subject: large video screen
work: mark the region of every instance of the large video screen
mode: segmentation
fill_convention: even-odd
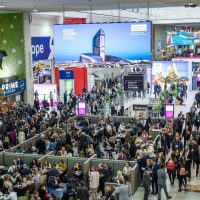
[[[151,22],[136,22],[132,23],[113,23],[91,24],[84,24],[62,25],[54,25],[54,35],[55,57],[56,62],[68,62],[72,61],[85,62],[117,62],[137,60],[151,60]]]
[[[167,32],[167,45],[168,47],[173,46],[192,46],[200,43],[200,32],[193,32],[179,31],[176,31],[172,32]]]
[[[155,61],[154,63],[153,61],[152,72],[152,84],[159,83],[162,87],[163,85],[163,79],[161,78],[166,78],[168,75],[168,77],[172,77],[175,75],[178,79],[183,78],[184,80],[188,80],[186,79],[188,76],[188,62],[184,61],[176,61],[178,62],[172,61],[162,61],[164,62]],[[186,81],[187,83],[188,85],[188,81]]]

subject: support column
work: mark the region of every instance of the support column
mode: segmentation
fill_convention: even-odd
[[[32,57],[31,40],[31,17],[29,12],[23,14],[24,30],[24,36],[25,54],[25,61],[26,79],[26,86],[25,99],[25,103],[29,103],[29,104],[33,105],[34,101],[34,96],[33,79],[32,61]]]

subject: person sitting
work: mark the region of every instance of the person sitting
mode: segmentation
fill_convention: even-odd
[[[48,178],[47,185],[48,189],[48,193],[50,193],[54,190],[58,188],[59,188],[60,181],[59,176],[59,174],[56,174],[53,176],[50,175]]]
[[[24,162],[22,157],[18,157],[17,160],[17,165],[18,169],[22,169],[24,164]]]
[[[32,169],[38,169],[38,164],[36,159],[34,157],[31,162],[29,164],[29,168]]]
[[[59,157],[60,156],[64,156],[63,157],[67,156],[68,153],[67,152],[65,148],[66,147],[62,147],[61,151],[58,152]]]
[[[80,179],[83,175],[82,170],[81,172],[81,167],[79,162],[76,162],[73,168],[73,174],[74,178]]]
[[[123,175],[122,171],[118,170],[117,173],[116,177],[114,178],[114,182],[120,183],[118,182],[120,181],[118,180],[123,179]]]
[[[127,157],[124,150],[122,150],[118,157],[118,160],[127,160]]]
[[[26,176],[30,174],[32,174],[32,172],[25,163],[23,166],[23,168],[20,172],[20,173],[22,177]]]
[[[30,200],[41,200],[41,199],[40,195],[38,191],[35,191],[32,196]]]
[[[17,164],[16,160],[13,160],[12,164],[8,169],[8,173],[11,174],[15,172],[16,170],[17,172]]]
[[[130,175],[131,169],[130,162],[126,162],[124,167],[123,170],[123,174],[128,175]]]
[[[89,144],[87,149],[88,157],[91,157],[94,153],[94,151],[93,144]]]
[[[4,200],[17,200],[18,199],[17,196],[16,192],[14,192],[12,187],[9,187],[8,190],[8,194],[9,192],[8,196],[4,197]]]
[[[96,146],[95,153],[97,156],[97,158],[104,158],[105,155],[104,154],[101,150],[99,146]]]
[[[3,179],[4,183],[4,186],[7,190],[10,186],[11,188],[13,184],[12,185],[11,177],[9,175],[5,175]]]
[[[49,161],[46,159],[45,159],[42,164],[42,171],[44,174],[48,172],[49,169],[51,169],[51,165]]]
[[[56,166],[56,167],[59,171],[63,173],[64,172],[67,170],[67,164],[63,162],[65,161],[62,160],[60,161],[59,162]]]

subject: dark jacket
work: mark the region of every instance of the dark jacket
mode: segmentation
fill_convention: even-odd
[[[198,149],[194,154],[194,159],[196,164],[200,164],[200,153]]]
[[[81,200],[89,200],[89,195],[90,197],[89,192],[89,191],[87,187],[83,186],[84,187],[79,187],[77,191],[77,198]]]
[[[150,188],[151,182],[151,178],[150,173],[149,175],[147,171],[144,171],[142,180],[142,184],[144,188]]]
[[[155,180],[157,180],[157,172],[159,168],[159,164],[156,162],[155,162],[152,167],[152,178]]]

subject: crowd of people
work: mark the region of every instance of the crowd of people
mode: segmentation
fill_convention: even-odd
[[[125,125],[116,118],[114,121],[108,118],[106,121],[102,119],[99,123],[94,123],[88,118],[82,118],[69,124],[60,132],[49,130],[46,135],[42,134],[36,144],[36,146],[31,146],[27,149],[18,149],[17,152],[26,152],[34,154],[45,154],[50,151],[54,151],[55,155],[67,157],[78,156],[85,156],[89,157],[96,153],[98,158],[111,158],[121,160],[130,160],[137,161],[141,170],[141,177],[145,191],[145,200],[149,194],[150,185],[152,185],[152,194],[158,194],[160,200],[160,193],[162,188],[166,191],[166,186],[160,183],[159,177],[166,177],[165,168],[173,185],[176,176],[178,177],[180,190],[183,185],[186,187],[186,180],[191,178],[191,166],[193,161],[197,163],[197,176],[198,170],[197,156],[198,152],[195,148],[195,143],[198,147],[199,140],[195,141],[197,136],[192,137],[192,124],[199,129],[198,118],[198,113],[196,116],[196,110],[193,106],[185,118],[181,112],[176,121],[166,123],[160,120],[153,121],[149,117],[146,121],[138,120],[139,121],[131,120]],[[33,186],[33,199],[40,199],[41,194],[39,189],[35,191],[33,184],[35,177],[45,177],[47,189],[45,190],[48,197],[52,195],[59,196],[58,191],[68,191],[69,195],[75,195],[75,191],[70,189],[70,183],[68,183],[69,175],[66,163],[61,160],[54,167],[47,161],[40,166],[35,158],[31,163],[26,163],[20,158],[13,162],[12,168],[8,169],[8,177],[3,178],[3,185],[9,179],[12,184],[7,184],[7,191],[13,194],[13,186],[17,185],[14,189],[16,192],[21,182],[13,180],[19,177],[23,184],[23,189],[27,186],[25,183],[29,183],[28,188]],[[93,180],[92,171],[100,173],[101,169],[105,172],[101,181],[102,175],[94,175],[99,182],[97,181],[98,188],[93,186],[89,187],[94,200],[96,199],[97,191],[102,191],[102,196],[105,196],[104,183],[108,181],[120,184],[120,187],[130,190],[130,187],[125,186],[129,176],[124,176],[130,172],[131,168],[128,162],[122,171],[118,171],[116,177],[106,163],[103,163],[97,167],[93,166],[91,170],[91,185]],[[72,178],[78,179],[80,185],[85,185],[81,178],[82,174],[80,164],[76,163],[75,170],[70,173]],[[151,136],[151,129],[157,129],[162,130],[156,141],[155,147]],[[50,173],[57,184],[54,188],[49,190],[49,182],[54,182],[48,180]],[[124,196],[120,193],[121,189],[111,190],[111,188],[106,188],[110,195],[115,194],[122,195],[124,200]],[[54,191],[54,189],[62,187],[62,190]],[[59,116],[55,110],[52,115]],[[41,132],[36,125],[35,130]],[[74,155],[76,147],[78,155]],[[167,156],[171,151],[169,159]],[[86,190],[87,187],[80,187]],[[167,192],[166,193],[167,197],[170,198]],[[192,152],[192,158],[189,158]],[[24,176],[26,179],[24,184]],[[150,183],[147,188],[147,183]],[[148,179],[150,181],[143,181]],[[49,172],[52,171],[53,175]],[[78,174],[81,176],[76,176]]]
[[[144,190],[144,200],[147,200],[151,192],[152,195],[158,195],[158,200],[161,200],[161,190],[163,189],[167,198],[171,198],[168,191],[166,181],[169,176],[169,182],[173,186],[177,178],[180,192],[187,189],[187,182],[191,181],[192,167],[196,165],[196,176],[199,177],[200,153],[200,139],[199,135],[200,121],[200,114],[197,110],[198,104],[197,94],[195,97],[196,103],[193,104],[189,112],[184,115],[181,111],[176,119],[169,121],[160,119],[154,120],[149,117],[145,120],[137,119],[133,119],[126,123],[122,122],[116,117],[112,119],[112,117],[103,118],[97,122],[88,117],[78,118],[69,123],[68,119],[75,115],[69,106],[65,109],[59,110],[53,109],[49,112],[44,109],[36,109],[34,106],[22,104],[14,106],[7,111],[0,113],[0,150],[2,151],[18,144],[22,144],[26,140],[33,137],[38,134],[47,130],[46,134],[40,134],[40,138],[33,144],[26,148],[21,145],[15,150],[19,153],[24,153],[44,155],[52,151],[54,155],[65,157],[90,157],[96,153],[97,159],[111,159],[127,161],[123,169],[114,174],[112,170],[107,163],[102,161],[98,166],[91,166],[91,171],[88,172],[88,182],[84,177],[81,164],[77,161],[72,169],[68,169],[67,163],[61,159],[55,165],[46,160],[40,164],[35,158],[30,163],[26,163],[21,156],[17,160],[13,160],[13,164],[7,169],[3,171],[0,180],[0,187],[1,191],[0,198],[7,199],[16,200],[18,196],[23,196],[28,195],[30,200],[51,199],[68,199],[75,196],[82,200],[86,200],[91,196],[93,200],[96,200],[98,196],[108,200],[110,199],[129,200],[132,193],[130,178],[131,166],[128,161],[133,161],[137,162],[140,168],[140,176]],[[105,83],[106,87],[98,90],[94,88],[90,94],[84,90],[82,96],[78,97],[73,101],[74,94],[69,95],[70,99],[63,104],[71,102],[72,109],[75,109],[78,100],[84,100],[93,104],[95,99],[99,99],[108,93],[107,88],[111,91],[110,95],[114,97],[116,85],[110,81],[109,83]],[[105,182],[110,182],[118,184],[116,188],[105,186]],[[153,138],[152,130],[159,130],[160,134],[157,138]],[[184,90],[179,90],[186,97]]]

